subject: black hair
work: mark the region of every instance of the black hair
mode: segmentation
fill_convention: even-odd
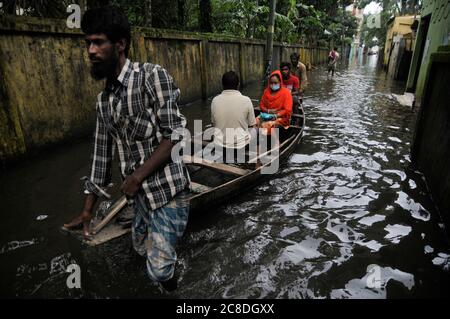
[[[84,15],[81,24],[81,29],[87,35],[104,33],[111,42],[116,43],[122,39],[126,39],[125,55],[128,57],[131,39],[131,28],[127,17],[120,8],[113,6],[107,6],[87,10]]]
[[[288,68],[290,71],[292,66],[291,63],[287,62],[282,62],[280,65],[280,70],[284,68],[284,67],[288,67]]]
[[[336,51],[339,49],[336,47],[334,47],[333,50]]]
[[[290,57],[291,59],[296,58],[294,59],[299,59],[300,57],[299,53],[295,52],[291,54]]]
[[[222,85],[224,90],[230,89],[234,89],[234,90],[238,89],[239,83],[239,76],[233,71],[229,71],[225,73],[224,73],[222,77]]]

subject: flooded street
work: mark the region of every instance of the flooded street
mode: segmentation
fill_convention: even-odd
[[[328,78],[323,66],[310,73],[310,85],[305,98],[306,127],[303,139],[292,157],[280,169],[279,173],[223,206],[215,208],[206,207],[203,215],[192,217],[183,241],[178,248],[180,283],[177,292],[162,297],[189,298],[368,298],[450,297],[450,245],[439,216],[430,199],[420,173],[410,166],[410,145],[412,141],[416,114],[393,99],[390,93],[403,94],[403,83],[391,83],[375,69],[376,63],[374,55],[369,61],[355,62],[337,72],[334,78]],[[88,173],[90,140],[63,146],[1,174],[0,198],[2,202],[2,221],[0,225],[0,297],[19,297],[158,298],[162,296],[158,289],[151,285],[144,272],[144,262],[133,255],[130,236],[123,237],[96,248],[86,247],[60,231],[59,227],[81,209],[83,196],[79,179]],[[209,120],[209,103],[198,102],[182,107],[191,128],[193,119]],[[67,289],[65,268],[72,263],[80,264],[82,275],[82,289]],[[252,86],[244,92],[254,99],[259,99],[259,88]],[[117,165],[113,167],[117,180]]]

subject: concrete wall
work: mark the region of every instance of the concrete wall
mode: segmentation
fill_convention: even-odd
[[[407,40],[406,50],[410,51],[414,45],[411,26],[416,19],[420,19],[420,16],[398,16],[393,19],[388,26],[387,34],[385,43],[384,48],[384,52],[383,65],[388,66],[389,61],[393,47],[394,37],[398,35]]]
[[[13,24],[7,24],[1,21],[0,50],[0,76],[2,84],[0,90],[0,125],[1,129],[0,140],[0,159],[5,160],[29,153],[47,146],[90,131],[93,123],[93,113],[95,102],[95,98],[102,85],[93,81],[90,77],[86,61],[88,60],[82,37],[70,33],[64,34],[55,33],[55,27],[47,25],[33,26]]]
[[[424,0],[422,5],[421,18],[421,22],[419,26],[415,47],[407,83],[407,91],[411,92],[415,92],[417,104],[421,104],[426,78],[427,67],[428,69],[431,54],[437,52],[439,46],[450,44],[450,0]]]
[[[431,191],[434,201],[438,208],[445,223],[450,227],[450,117],[450,92],[449,88],[450,78],[450,45],[439,49],[437,53],[432,54],[430,60],[426,78],[423,102],[419,112],[412,150],[412,159],[419,167],[424,174],[428,185]]]
[[[175,80],[177,85],[181,88],[183,101],[191,101],[201,97],[202,91],[201,70],[200,51],[198,41],[182,41],[171,39],[157,39],[145,38],[145,49],[147,53],[147,58],[140,61],[150,61],[164,66]]]
[[[94,121],[95,103],[96,96],[103,87],[104,83],[92,80],[89,74],[89,65],[83,35],[80,30],[66,28],[65,21],[57,20],[1,16],[0,21],[0,162],[12,161],[49,146],[91,133]],[[242,83],[246,84],[262,79],[265,61],[265,41],[248,40],[209,34],[200,34],[154,29],[134,29],[132,35],[132,45],[129,57],[135,61],[148,61],[159,64],[168,70],[181,90],[181,104],[216,94],[221,91],[221,76],[225,71],[234,70],[241,74]],[[289,54],[295,51],[300,51],[304,61],[316,64],[326,61],[328,48],[313,49],[296,46],[284,46],[276,42],[274,49],[274,66],[278,66],[282,59],[289,60]]]

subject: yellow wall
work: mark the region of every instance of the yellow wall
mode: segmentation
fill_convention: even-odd
[[[413,16],[401,16],[397,17],[389,24],[387,32],[385,45],[384,52],[384,63],[385,67],[388,64],[390,51],[391,49],[393,38],[397,35],[403,35],[404,38],[412,38],[412,33],[411,26],[415,20]],[[413,43],[409,42],[408,47],[409,51],[413,47]],[[416,19],[420,19],[420,16],[416,16]]]

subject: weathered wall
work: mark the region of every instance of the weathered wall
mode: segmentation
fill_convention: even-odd
[[[399,16],[394,18],[390,23],[388,27],[384,49],[383,65],[388,66],[391,53],[395,36],[401,36],[408,40],[406,50],[410,51],[414,48],[411,47],[414,46],[413,41],[411,26],[416,19],[420,19],[420,16],[415,16],[411,15],[409,16]]]
[[[82,32],[64,27],[66,21],[2,16],[0,23],[0,162],[9,161],[63,141],[90,133],[94,121],[95,99],[105,83],[92,80],[89,74],[89,65]],[[147,61],[159,64],[168,70],[181,90],[181,104],[216,94],[221,91],[221,76],[225,71],[234,70],[240,73],[242,83],[247,84],[261,79],[265,62],[265,41],[246,40],[209,34],[200,34],[152,29],[133,29],[130,59],[137,61]],[[300,51],[304,62],[318,63],[325,62],[328,50],[324,48],[316,49],[313,55],[311,49],[294,46],[284,47],[280,44],[275,44],[273,65],[277,68],[282,59],[289,60],[289,54],[295,51]]]
[[[450,118],[450,92],[449,88],[450,78],[450,46],[442,47],[438,52],[431,55],[430,64],[427,74],[423,102],[419,112],[418,118],[412,150],[412,159],[420,168],[424,175],[433,196],[433,198],[440,211],[442,216],[448,227],[450,227]]]
[[[264,62],[261,63],[261,61],[265,61],[265,47],[262,43],[258,45],[245,45],[244,50],[244,56],[248,57],[244,62],[245,66],[245,70],[244,77],[247,82],[253,82],[261,80],[261,76],[264,71]]]
[[[440,46],[450,44],[450,0],[424,0],[422,5],[421,16],[421,22],[419,25],[418,33],[407,83],[407,91],[414,92],[419,105],[423,95],[427,69],[429,64],[431,54],[436,52]],[[429,21],[428,31],[425,25],[425,21]],[[424,46],[424,51],[420,50],[421,46]]]
[[[201,70],[200,51],[198,41],[183,41],[167,39],[155,39],[145,38],[145,47],[147,54],[145,61],[150,61],[165,67],[174,79],[176,84],[181,88],[183,101],[191,101],[200,98],[202,93]]]
[[[95,103],[95,98],[101,87],[100,83],[94,82],[90,77],[87,65],[87,58],[82,37],[69,34],[62,35],[53,33],[45,26],[33,25],[19,26],[16,33],[9,30],[0,31],[0,72],[2,80],[1,111],[4,115],[0,117],[2,131],[0,137],[0,159],[13,158],[84,133],[91,129],[93,121],[92,115]],[[0,22],[1,27],[9,27]]]
[[[221,91],[222,86],[221,81],[222,74],[230,70],[239,71],[240,67],[239,60],[239,44],[237,43],[215,42],[209,41],[206,57],[207,70],[206,75],[207,95],[209,96]]]

